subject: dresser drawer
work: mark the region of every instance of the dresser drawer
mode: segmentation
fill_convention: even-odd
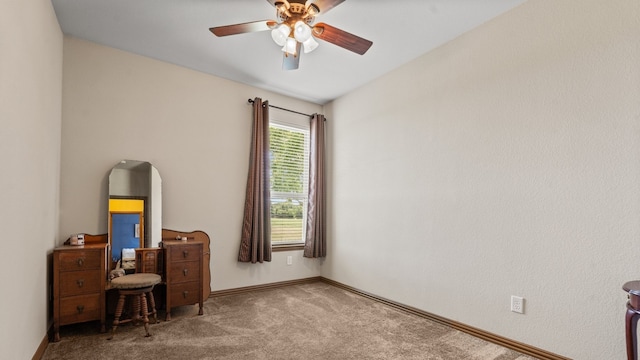
[[[191,281],[193,282],[188,282],[177,284],[171,287],[170,294],[169,294],[171,306],[178,306],[198,303],[200,300],[201,292],[198,281]]]
[[[100,294],[92,294],[88,295],[82,295],[63,298],[60,299],[60,325],[63,325],[99,319],[101,318],[101,313]]]
[[[156,248],[139,248],[135,250],[136,252],[136,272],[141,273],[155,273],[161,275],[163,274],[163,253],[162,249]]]
[[[101,290],[101,272],[96,270],[87,270],[83,271],[69,271],[60,273],[60,297],[92,293],[99,293]]]
[[[196,281],[200,279],[200,262],[194,261],[189,262],[180,262],[172,263],[169,270],[168,275],[170,283],[179,283],[191,281]]]
[[[148,258],[153,257],[152,255],[148,255],[146,260],[137,268],[140,270],[136,272],[145,273],[157,273],[157,266],[155,262],[157,260]]]
[[[101,253],[97,251],[78,250],[76,251],[66,251],[58,253],[59,265],[59,271],[65,271],[88,270],[92,269],[96,270],[101,268]]]
[[[64,246],[55,248],[53,254],[53,318],[54,342],[60,341],[59,328],[63,325],[100,319],[101,331],[105,331],[105,310],[106,256],[108,247],[107,243],[93,243],[80,246]]]
[[[201,244],[185,244],[183,245],[175,245],[168,247],[169,255],[173,262],[186,261],[199,261],[202,256],[201,252],[202,246]]]

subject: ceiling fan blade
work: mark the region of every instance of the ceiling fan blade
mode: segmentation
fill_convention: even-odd
[[[319,9],[319,15],[323,15],[331,9],[341,4],[345,0],[316,0],[311,2],[316,5]]]
[[[297,55],[295,56],[285,53],[283,56],[283,64],[282,66],[283,70],[295,70],[299,68],[299,62],[301,54],[301,46],[302,44],[298,42],[296,47],[296,51]]]
[[[255,32],[264,31],[270,30],[277,26],[277,22],[270,20],[264,20],[260,21],[250,22],[245,23],[230,25],[223,26],[213,27],[209,29],[212,33],[219,37],[238,34]]]
[[[318,23],[313,28],[312,34],[318,38],[362,55],[374,44],[370,41],[324,23]]]

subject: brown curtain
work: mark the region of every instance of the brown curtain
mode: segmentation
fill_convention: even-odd
[[[249,172],[247,183],[243,223],[238,261],[254,263],[258,262],[271,261],[270,214],[269,153],[269,110],[268,101],[263,102],[261,98],[255,98],[253,102],[253,125]]]
[[[310,127],[310,151],[309,174],[309,189],[307,219],[306,238],[304,249],[304,257],[313,258],[326,257],[326,216],[325,161],[325,119],[323,115],[315,114],[312,117]]]

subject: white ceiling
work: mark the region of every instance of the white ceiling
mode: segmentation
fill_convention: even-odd
[[[271,39],[269,31],[236,35],[218,38],[209,31],[210,27],[277,18],[275,8],[266,0],[52,0],[62,31],[68,35],[171,63],[311,102],[324,104],[404,64],[526,1],[520,0],[347,0],[324,14],[318,15],[316,22],[323,22],[372,41],[373,45],[365,55],[359,55],[319,39],[320,46],[312,53],[301,55],[299,70],[282,71],[282,51]]]

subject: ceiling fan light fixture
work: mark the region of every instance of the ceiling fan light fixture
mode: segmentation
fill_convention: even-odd
[[[373,44],[373,42],[322,22],[315,24],[315,17],[321,13],[325,13],[336,6],[344,2],[346,0],[267,0],[276,8],[276,19],[270,20],[255,21],[209,28],[212,33],[219,37],[254,32],[271,31],[272,40],[284,51],[283,70],[290,70],[298,69],[301,52],[309,53],[315,50],[319,45],[316,39],[320,39],[360,55],[364,55]]]
[[[275,28],[271,31],[271,35],[273,40],[276,44],[280,46],[284,46],[288,39],[290,34],[291,30],[286,24],[281,24]]]
[[[282,49],[282,51],[288,54],[295,56],[297,55],[296,49],[297,45],[297,41],[293,38],[292,37],[288,37]]]
[[[294,28],[294,36],[296,40],[302,43],[306,41],[311,38],[311,28],[304,22],[300,20],[295,23]]]
[[[303,42],[304,53],[309,53],[316,49],[317,48],[319,44],[312,38],[314,37],[309,37],[309,39]]]

